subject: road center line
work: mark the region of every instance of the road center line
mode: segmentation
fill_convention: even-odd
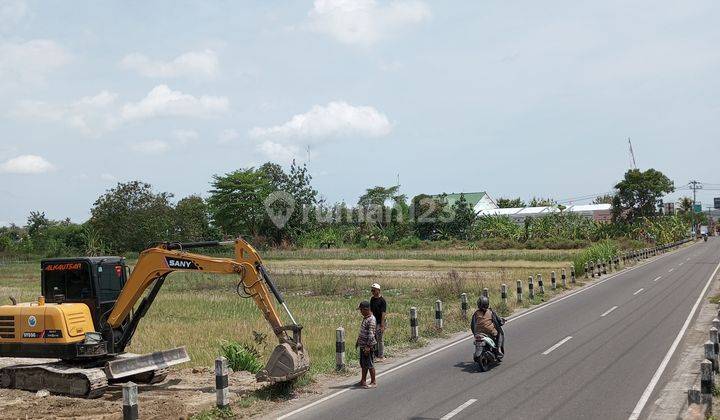
[[[453,417],[472,404],[478,400],[475,399],[470,399],[452,411],[441,418],[440,420],[447,420]]]
[[[571,336],[567,336],[567,337],[563,339],[542,353],[543,355],[547,355],[558,348],[562,345],[568,341],[573,337]]]
[[[618,308],[618,306],[614,306],[608,310],[602,314],[601,313],[601,317],[604,317],[609,314],[613,311]]]
[[[640,416],[652,393],[660,379],[678,346],[707,291],[715,276],[720,268],[720,262],[715,269],[709,278],[680,330],[661,363],[660,364],[630,416],[628,420],[637,420]]]
[[[674,268],[671,268],[667,271],[670,272],[674,271]]]
[[[644,288],[642,288],[638,289],[635,293],[634,291],[633,296],[638,294],[644,290]]]
[[[652,281],[655,282],[661,279],[662,277],[663,276],[659,276]]]
[[[678,266],[682,266],[684,263],[685,262],[681,262],[681,264],[680,262]]]

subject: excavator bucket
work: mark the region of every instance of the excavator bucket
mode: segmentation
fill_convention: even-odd
[[[309,370],[309,358],[301,346],[297,352],[289,343],[281,343],[275,347],[264,369],[255,374],[258,381],[265,381],[273,383],[288,381],[297,378]]]
[[[105,370],[107,376],[110,381],[131,377],[138,377],[149,372],[159,371],[178,364],[191,361],[185,346],[176,348],[147,354],[138,356],[121,356],[106,363]]]

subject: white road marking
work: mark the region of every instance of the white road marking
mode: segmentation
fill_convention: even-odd
[[[542,353],[543,355],[547,355],[558,348],[562,345],[568,341],[573,337],[571,336],[567,336],[567,337],[557,343]]]
[[[638,294],[644,290],[644,288],[642,288],[638,289],[635,293],[634,291],[633,296]]]
[[[674,271],[674,268],[672,268],[667,271],[670,272]]]
[[[554,305],[564,300],[591,289],[605,282],[650,264],[658,259],[645,262],[616,273],[592,284],[581,288],[560,298],[552,300],[546,303],[515,316],[508,318],[506,324],[543,309]],[[386,371],[378,373],[376,376],[381,377],[431,356],[444,350],[452,347],[472,337],[472,334],[467,334],[455,341],[433,351],[415,358],[399,365]],[[352,386],[347,387],[313,402],[307,404],[296,409],[277,418],[277,420],[283,420],[345,393],[351,390]],[[672,255],[681,249],[678,249],[663,255],[662,257]]]
[[[628,420],[638,420],[653,391],[660,379],[678,346],[707,291],[715,276],[720,268],[719,262],[714,271],[711,275],[691,310],[683,325],[658,368],[652,378],[630,416]]]
[[[452,411],[441,418],[440,420],[448,420],[453,417],[472,404],[478,400],[475,399],[470,399]]]
[[[682,266],[684,263],[685,262],[681,262],[681,264],[680,262],[678,266]]]
[[[613,311],[618,308],[618,306],[614,306],[608,310],[602,314],[601,313],[601,317],[604,317],[609,314]]]
[[[663,276],[659,276],[653,280],[655,282],[661,279],[662,277]]]

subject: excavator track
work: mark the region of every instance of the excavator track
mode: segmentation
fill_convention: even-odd
[[[31,391],[48,390],[50,393],[85,398],[97,398],[103,395],[108,385],[107,376],[102,368],[84,368],[60,362],[55,363],[8,366],[0,369],[0,387],[4,388],[21,389]]]

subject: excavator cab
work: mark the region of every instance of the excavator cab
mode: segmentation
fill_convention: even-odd
[[[124,258],[114,256],[103,257],[63,258],[45,259],[41,261],[41,293],[47,303],[84,303],[90,310],[94,325],[101,327],[103,315],[111,311],[127,279],[127,270]]]

